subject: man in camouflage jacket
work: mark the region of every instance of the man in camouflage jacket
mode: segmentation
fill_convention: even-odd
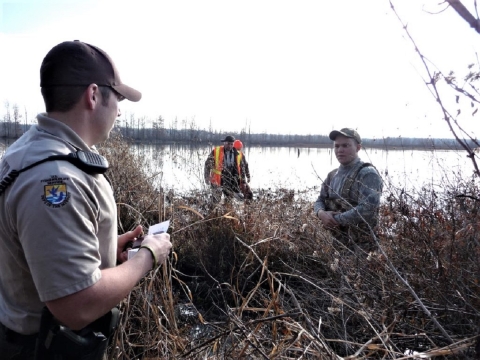
[[[314,205],[314,213],[320,220],[325,228],[330,229],[335,237],[347,246],[352,249],[357,245],[367,251],[374,250],[375,244],[371,232],[376,226],[378,218],[378,211],[383,185],[381,177],[373,165],[362,161],[357,154],[361,148],[361,138],[356,130],[349,128],[344,128],[338,131],[334,129],[329,136],[334,142],[334,149],[336,157],[340,164],[340,167],[330,172],[322,185],[320,194]]]

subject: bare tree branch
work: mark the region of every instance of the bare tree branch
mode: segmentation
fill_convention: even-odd
[[[473,28],[474,28],[476,32],[480,34],[480,23],[479,19],[474,17],[462,3],[460,0],[446,0],[455,11]]]
[[[426,85],[439,105],[443,114],[443,118],[457,141],[467,153],[467,155],[472,161],[475,174],[480,177],[480,170],[476,161],[474,151],[465,140],[460,138],[452,125],[452,121],[456,122],[456,121],[444,105],[437,86],[438,81],[442,76],[451,87],[452,83],[448,83],[448,79],[439,72],[432,72],[428,64],[426,58],[419,49],[416,43],[408,30],[407,25],[402,20],[396,11],[394,6],[391,0],[389,0],[390,5],[392,10],[401,24],[407,36],[414,46],[416,52],[419,56],[423,64],[429,80],[425,82]],[[457,123],[458,128],[465,133],[461,127]],[[448,0],[446,1],[459,2],[458,0]]]

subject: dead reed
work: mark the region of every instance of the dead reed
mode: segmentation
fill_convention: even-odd
[[[368,254],[351,253],[322,228],[312,214],[312,199],[304,193],[286,189],[275,191],[256,191],[254,200],[248,204],[236,202],[215,206],[210,203],[208,191],[203,189],[187,194],[173,194],[164,189],[156,189],[151,178],[146,177],[145,162],[131,154],[128,143],[118,135],[102,147],[111,164],[110,175],[119,207],[119,232],[129,230],[139,223],[145,226],[167,219],[171,219],[171,239],[175,248],[167,263],[147,276],[121,304],[122,321],[110,354],[110,359],[238,359],[406,359],[421,355],[425,358],[471,359],[480,356],[478,341],[480,312],[480,241],[479,186],[478,179],[457,178],[439,188],[423,188],[410,193],[386,183],[379,227],[372,239],[378,242],[380,251]]]

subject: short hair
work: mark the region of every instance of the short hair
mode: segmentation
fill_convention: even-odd
[[[51,87],[42,87],[41,91],[45,104],[46,112],[52,112],[56,111],[61,112],[66,112],[71,110],[78,102],[87,88],[84,86],[53,86]],[[99,88],[102,95],[102,100],[101,104],[104,106],[108,106],[108,101],[113,90],[106,86],[100,86]]]

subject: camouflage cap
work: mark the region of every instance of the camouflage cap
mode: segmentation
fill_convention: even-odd
[[[335,130],[331,132],[330,131],[329,137],[332,141],[336,141],[335,140],[338,135],[342,135],[346,137],[355,139],[360,145],[362,141],[360,136],[357,131],[351,128],[344,128],[340,130]]]

